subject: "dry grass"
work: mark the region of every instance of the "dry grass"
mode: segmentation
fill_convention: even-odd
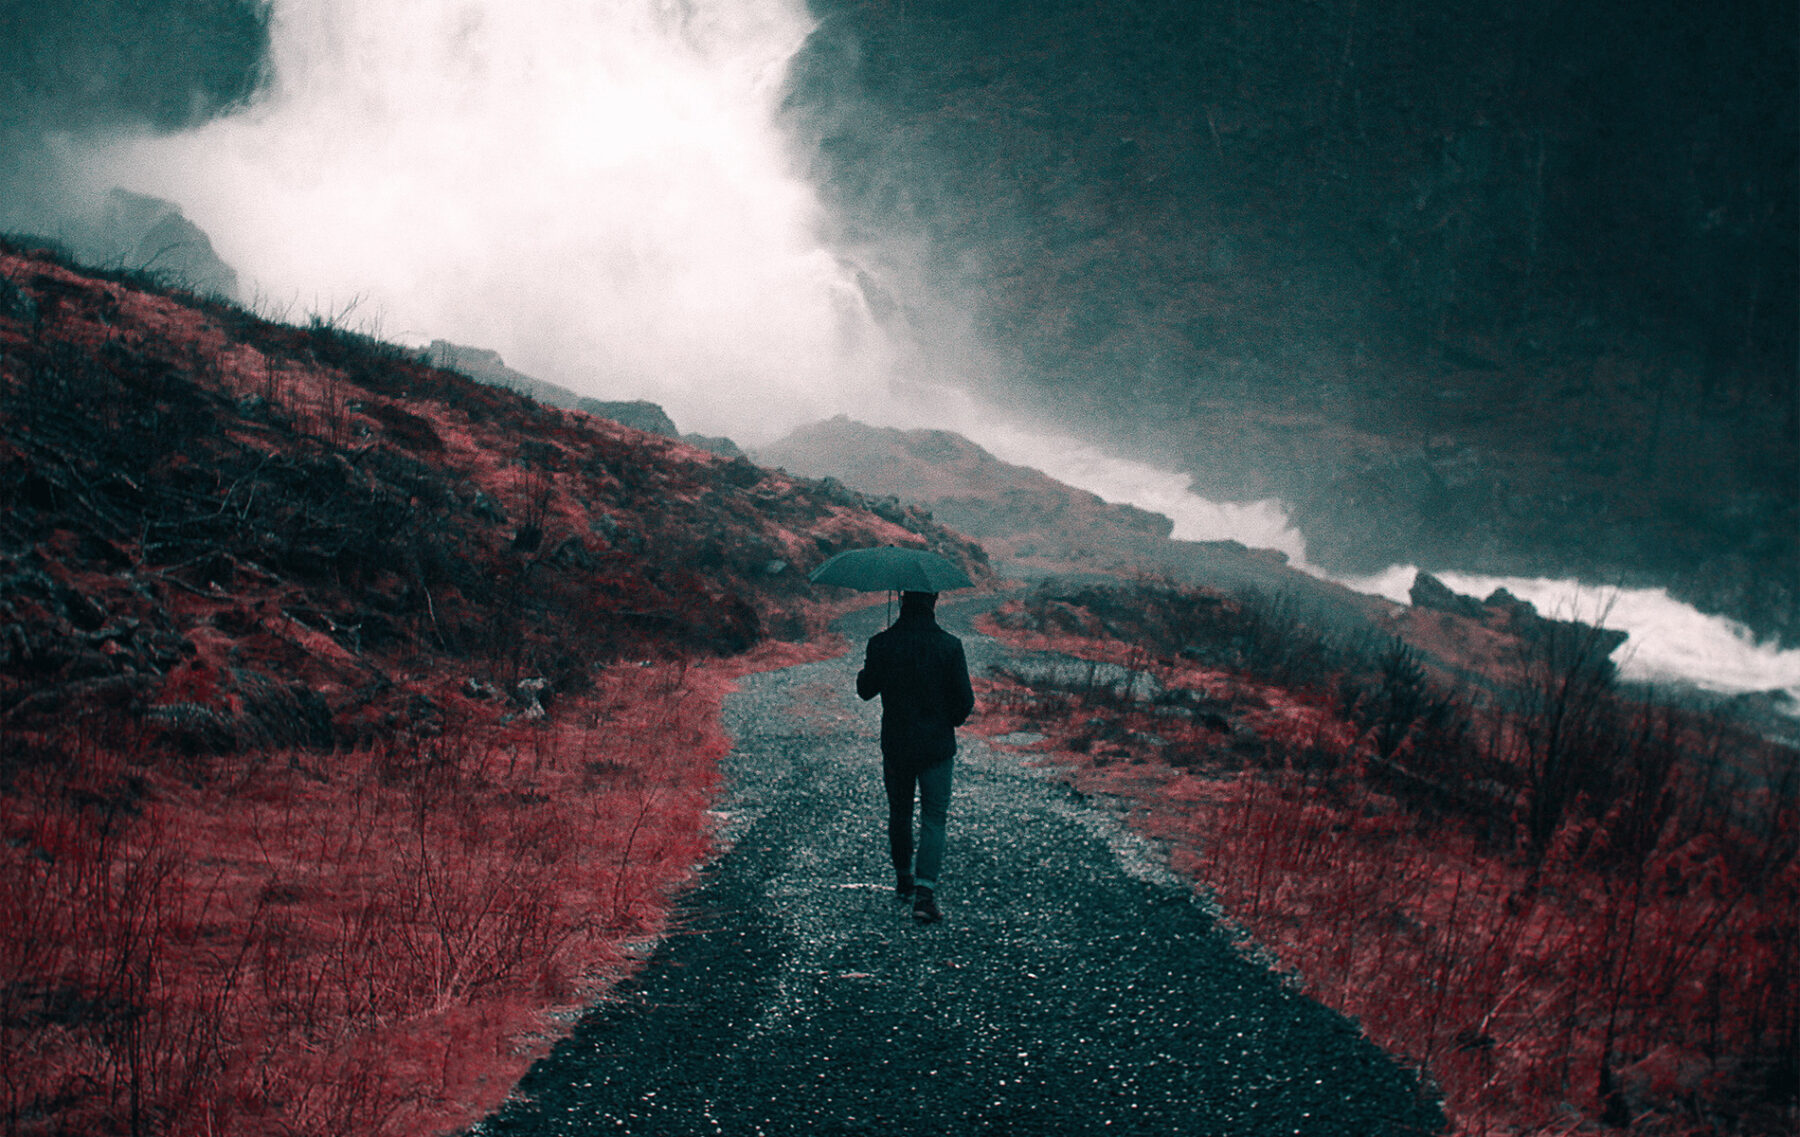
[[[558,1015],[591,1000],[630,964],[623,945],[660,931],[671,895],[708,849],[707,809],[723,751],[716,711],[730,681],[721,666],[663,664],[614,668],[552,720],[501,725],[479,712],[433,739],[324,753],[267,753],[251,765],[196,780],[90,742],[86,752],[49,754],[0,799],[0,887],[10,919],[0,936],[5,1133],[158,1132],[419,1133],[452,1128],[496,1104],[558,1029]]]
[[[1172,862],[1212,892],[1248,936],[1323,1001],[1357,1018],[1375,1042],[1422,1067],[1441,1086],[1457,1134],[1566,1134],[1621,1126],[1656,1134],[1778,1134],[1795,1130],[1800,1028],[1799,768],[1793,751],[1670,710],[1604,698],[1585,706],[1545,704],[1546,683],[1478,713],[1450,699],[1464,723],[1445,722],[1440,701],[1391,698],[1373,715],[1366,699],[1385,673],[1381,653],[1309,687],[1287,688],[1242,671],[1195,663],[1208,649],[1146,623],[1133,641],[1099,634],[1096,612],[1015,604],[990,629],[1021,644],[1145,668],[1161,681],[1153,697],[1112,685],[1020,674],[988,680],[983,730],[1001,734],[1024,725],[1049,735],[1043,755],[1085,791],[1124,799],[1135,822],[1169,849]],[[1542,776],[1547,723],[1554,716],[1583,774],[1570,788]],[[1422,681],[1389,656],[1389,687]],[[1567,793],[1550,823],[1532,797]]]

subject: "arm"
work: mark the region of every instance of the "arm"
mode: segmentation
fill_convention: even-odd
[[[947,670],[946,706],[950,709],[950,721],[953,726],[959,726],[966,722],[974,707],[974,696],[967,668],[966,657],[960,641],[953,641],[954,646]]]
[[[877,667],[875,642],[872,638],[868,645],[865,656],[865,664],[856,677],[856,690],[860,699],[867,701],[875,697],[881,690],[880,672]]]

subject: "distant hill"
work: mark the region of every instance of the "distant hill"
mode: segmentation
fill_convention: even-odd
[[[1166,517],[1128,505],[1108,503],[1096,495],[1058,481],[1039,471],[1003,462],[965,437],[948,431],[881,429],[842,416],[802,427],[755,452],[756,461],[807,476],[837,478],[854,490],[929,510],[933,518],[980,539],[1001,570],[1024,576],[1095,573],[1128,577],[1139,573],[1164,574],[1193,585],[1290,593],[1312,607],[1359,626],[1388,612],[1390,605],[1293,570],[1279,551],[1249,549],[1234,541],[1197,542],[1171,539],[1172,522]]]
[[[1016,560],[1053,560],[1115,565],[1141,554],[1140,545],[1168,538],[1173,526],[1168,518],[1127,505],[1109,504],[1094,494],[1066,485],[1034,469],[1004,463],[963,436],[949,431],[878,428],[841,417],[800,427],[781,440],[755,451],[758,461],[810,477],[836,477],[855,488],[929,506],[935,518],[983,541],[990,553]]]

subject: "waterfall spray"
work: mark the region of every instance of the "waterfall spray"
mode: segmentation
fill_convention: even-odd
[[[868,320],[853,275],[817,237],[819,203],[797,173],[775,119],[788,62],[812,27],[801,0],[546,0],[530,4],[428,0],[275,0],[270,83],[251,107],[183,135],[89,140],[75,160],[85,181],[168,197],[206,230],[262,306],[293,319],[317,312],[401,341],[443,338],[498,350],[513,367],[599,397],[648,397],[663,403],[685,429],[755,437],[848,407],[882,378],[886,348]]]

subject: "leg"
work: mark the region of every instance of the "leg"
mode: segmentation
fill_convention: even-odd
[[[911,877],[913,865],[913,842],[912,823],[915,775],[909,772],[901,772],[894,763],[883,761],[883,772],[889,807],[889,837],[891,858],[897,877]]]
[[[953,760],[945,760],[917,774],[920,803],[920,845],[917,864],[917,887],[935,889],[945,852],[947,814],[951,792]]]

